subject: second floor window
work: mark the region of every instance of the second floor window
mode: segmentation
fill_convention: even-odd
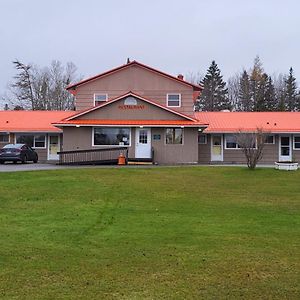
[[[167,94],[167,106],[170,107],[180,107],[181,105],[181,94],[173,93],[175,94]]]
[[[107,101],[108,97],[108,95],[106,94],[102,94],[98,93],[100,94],[94,94],[94,106],[101,105],[103,102]]]

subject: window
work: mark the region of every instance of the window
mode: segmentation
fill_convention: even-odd
[[[106,101],[107,101],[108,97],[108,95],[106,94],[94,94],[94,106],[100,105],[101,104]]]
[[[16,138],[16,143],[25,144],[33,148],[45,148],[46,146],[46,136],[44,135],[31,135],[25,134],[23,135],[17,135]]]
[[[183,142],[183,129],[181,128],[167,128],[166,131],[166,144],[182,144]]]
[[[237,143],[236,141],[236,137],[233,135],[226,135],[225,138],[225,149],[239,149],[240,147]]]
[[[265,144],[274,144],[274,136],[273,135],[269,135],[267,136],[266,136],[265,140]]]
[[[300,136],[294,136],[294,149],[299,150],[300,150]]]
[[[130,146],[130,128],[112,128],[108,127],[106,128],[94,128],[94,132],[93,139],[94,137],[93,145],[98,146],[116,146],[114,145],[123,146]]]
[[[8,143],[9,141],[9,134],[4,133],[0,133],[0,143]]]
[[[199,133],[198,136],[198,143],[201,144],[207,144],[207,136],[208,135]]]
[[[181,94],[167,94],[167,106],[170,107],[180,107],[181,105]]]

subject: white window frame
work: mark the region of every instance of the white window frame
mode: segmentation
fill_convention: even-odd
[[[273,142],[271,143],[267,143],[266,140],[264,144],[269,145],[275,144],[275,136],[273,135],[266,135],[268,136],[272,136],[273,138]]]
[[[94,93],[94,106],[96,106],[96,101],[99,102],[103,102],[103,103],[108,101],[108,94],[106,93]],[[102,100],[96,100],[96,96],[99,96],[97,95],[105,96],[106,99],[101,101]]]
[[[95,145],[94,140],[94,130],[97,128],[102,128],[100,127],[93,127],[92,132],[92,147],[105,147],[109,148],[118,147],[131,147],[132,135],[132,131],[131,127],[114,126],[109,126],[105,127],[101,127],[104,128],[129,128],[129,145]]]
[[[1,132],[0,135],[7,136],[8,138],[8,140],[6,141],[0,141],[0,143],[4,144],[5,143],[9,143],[10,141],[10,134],[9,133]]]
[[[176,146],[180,146],[184,145],[184,128],[180,127],[166,127],[164,131],[164,144],[168,146],[169,145],[174,146],[178,145]],[[167,129],[178,129],[178,128],[182,130],[182,143],[167,143]]]
[[[202,145],[207,144],[207,135],[208,134],[200,133],[198,135],[198,144],[202,144],[200,145],[204,144]],[[200,143],[199,140],[199,136],[201,135],[205,137],[205,142],[204,143]]]
[[[181,107],[181,94],[179,93],[167,93],[166,100],[167,107],[176,108]],[[179,105],[177,106],[173,106],[171,105],[170,107],[169,102],[169,96],[171,95],[178,95],[179,97]]]
[[[295,137],[296,137],[300,138],[300,135],[294,135],[293,138],[293,150],[298,151],[300,150],[300,148],[295,148]]]
[[[29,146],[30,147],[33,149],[46,149],[47,147],[46,138],[46,134],[42,133],[38,134],[37,132],[37,134],[23,133],[25,134],[21,133],[17,133],[19,134],[15,134],[15,143],[17,143],[17,137],[20,136],[33,136],[33,147]],[[39,135],[44,135],[45,139],[44,137],[44,142],[45,146],[43,147],[35,147],[35,137],[37,136],[41,136]]]
[[[224,144],[225,144],[224,146],[225,150],[242,150],[240,149],[242,148],[238,147],[238,143],[236,143],[236,147],[234,148],[227,147],[227,137],[230,136],[234,136],[234,134],[225,134],[225,139]]]

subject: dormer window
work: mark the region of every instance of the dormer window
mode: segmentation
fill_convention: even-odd
[[[94,106],[96,106],[100,105],[104,102],[106,102],[108,98],[108,94],[102,94],[98,93],[100,94],[96,93],[98,94],[94,94]]]
[[[171,93],[173,94],[167,94],[167,107],[181,107],[181,94],[173,93],[175,94]]]

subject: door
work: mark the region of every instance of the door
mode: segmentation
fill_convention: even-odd
[[[135,158],[151,158],[151,128],[136,128],[136,141],[135,154]]]
[[[290,161],[292,160],[291,141],[291,137],[289,136],[279,136],[279,161]]]
[[[221,135],[212,135],[211,138],[211,161],[223,161],[223,136]]]
[[[57,160],[59,159],[59,155],[56,153],[60,151],[60,139],[59,135],[49,135],[48,142],[48,160]]]

